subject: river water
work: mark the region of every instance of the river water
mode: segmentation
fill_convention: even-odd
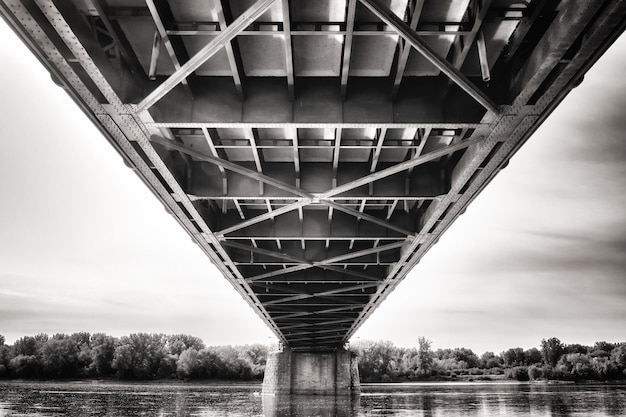
[[[574,384],[454,383],[363,385],[360,398],[305,396],[277,397],[260,395],[260,385],[145,384],[129,384],[96,382],[36,383],[22,382],[0,382],[0,416],[118,416],[123,417],[132,416],[275,417],[369,417],[384,416],[399,417],[506,416],[563,417],[588,416],[593,417],[626,416],[626,384]]]

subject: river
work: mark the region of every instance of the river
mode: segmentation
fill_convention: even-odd
[[[0,417],[13,416],[117,416],[121,417],[134,416],[273,417],[375,417],[379,416],[402,417],[505,416],[564,417],[587,416],[591,417],[626,416],[626,384],[528,384],[506,383],[434,383],[363,385],[361,396],[355,400],[347,398],[301,396],[277,397],[260,395],[260,385],[168,384],[131,384],[100,382],[56,382],[0,382]]]

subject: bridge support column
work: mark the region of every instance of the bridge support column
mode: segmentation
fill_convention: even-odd
[[[351,353],[345,350],[340,350],[333,352],[295,352],[285,348],[283,351],[269,353],[267,360],[262,390],[263,394],[348,395],[360,395],[360,384],[356,357]]]

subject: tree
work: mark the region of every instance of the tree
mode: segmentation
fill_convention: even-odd
[[[223,370],[225,366],[224,362],[213,347],[207,347],[198,352],[199,372],[202,378],[217,378],[224,373]]]
[[[603,357],[607,358],[611,356],[611,351],[617,346],[614,344],[603,341],[595,342],[594,346],[590,350],[590,356],[595,357]]]
[[[177,364],[178,356],[172,354],[166,353],[161,359],[157,373],[157,378],[172,378],[176,376]]]
[[[8,376],[8,365],[11,358],[11,349],[5,345],[5,339],[3,335],[0,335],[0,378]]]
[[[433,353],[431,349],[432,342],[424,337],[419,337],[418,342],[419,345],[417,350],[416,361],[416,368],[418,375],[423,376],[427,376],[431,373],[433,365]]]
[[[521,366],[526,364],[526,357],[523,348],[518,347],[516,348],[511,348],[506,351],[502,353],[503,360],[505,365],[509,367]]]
[[[129,343],[120,343],[120,345],[115,348],[114,357],[112,364],[112,368],[116,370],[117,378],[125,379],[129,379],[134,377],[134,360],[132,350]]]
[[[542,355],[540,351],[536,348],[532,347],[534,348],[529,349],[524,352],[525,360],[525,364],[527,365],[540,364],[542,361]]]
[[[481,357],[480,359],[481,367],[487,369],[500,367],[502,364],[502,359],[500,356],[496,356],[493,352],[485,352]]]
[[[626,377],[626,343],[616,347],[612,350],[611,355],[611,360],[615,365],[618,370]]]
[[[191,347],[182,352],[179,357],[176,363],[176,371],[177,375],[181,378],[188,379],[200,376],[200,368],[198,358],[198,351]]]
[[[252,372],[252,376],[256,378],[261,378],[264,372],[267,358],[268,349],[267,346],[259,344],[255,344],[253,345],[245,345],[240,348],[239,356],[247,362],[248,362]]]
[[[178,356],[185,350],[189,348],[194,348],[197,352],[205,348],[203,341],[199,338],[192,336],[184,334],[175,334],[167,337],[167,341],[166,343],[168,351],[172,354]]]
[[[33,337],[29,336],[25,336],[15,341],[13,346],[15,354],[15,356],[21,355],[24,356],[29,356],[36,355],[37,351],[38,344],[37,340]]]
[[[459,363],[464,362],[466,366],[470,368],[477,367],[479,363],[479,359],[477,355],[470,349],[466,348],[455,348],[453,352],[455,358]]]
[[[121,338],[119,346],[115,349],[114,358],[112,364],[113,368],[117,370],[118,375],[122,378],[146,379],[153,379],[158,376],[162,358],[166,355],[165,348],[166,339],[164,335],[160,334],[136,333]]]
[[[91,360],[90,367],[91,373],[100,376],[107,376],[112,375],[114,371],[112,365],[115,353],[116,343],[116,339],[103,333],[96,333],[91,336],[90,342],[92,347],[90,352],[91,356]]]
[[[589,352],[591,348],[590,347],[579,344],[569,344],[564,347],[564,353],[576,353],[585,354]]]
[[[543,359],[545,363],[550,365],[554,368],[564,352],[564,347],[561,341],[558,338],[554,337],[546,340],[544,338],[541,342],[541,351]]]
[[[593,377],[594,373],[593,367],[591,363],[591,359],[589,355],[576,353],[569,354],[562,355],[557,365],[560,372],[571,374],[570,377],[576,379],[589,379]]]
[[[43,371],[47,376],[55,378],[64,378],[76,376],[80,367],[78,355],[79,351],[74,341],[69,338],[53,338],[45,343],[40,350],[41,354],[41,364],[43,367]]]
[[[393,370],[395,359],[399,358],[396,353],[396,349],[392,342],[388,341],[379,341],[375,342],[369,341],[363,341],[353,346],[359,357],[359,373],[364,381],[377,381],[390,380],[395,376]]]
[[[40,365],[38,360],[35,355],[24,355],[20,354],[10,360],[9,365],[9,369],[14,376],[18,378],[33,378],[38,376]]]

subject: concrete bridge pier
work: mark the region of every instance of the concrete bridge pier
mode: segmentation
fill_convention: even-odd
[[[292,351],[286,348],[284,350],[270,353],[267,360],[262,390],[263,394],[281,395],[285,394],[302,395],[360,395],[360,387],[357,357],[344,349],[330,352],[310,352]]]

